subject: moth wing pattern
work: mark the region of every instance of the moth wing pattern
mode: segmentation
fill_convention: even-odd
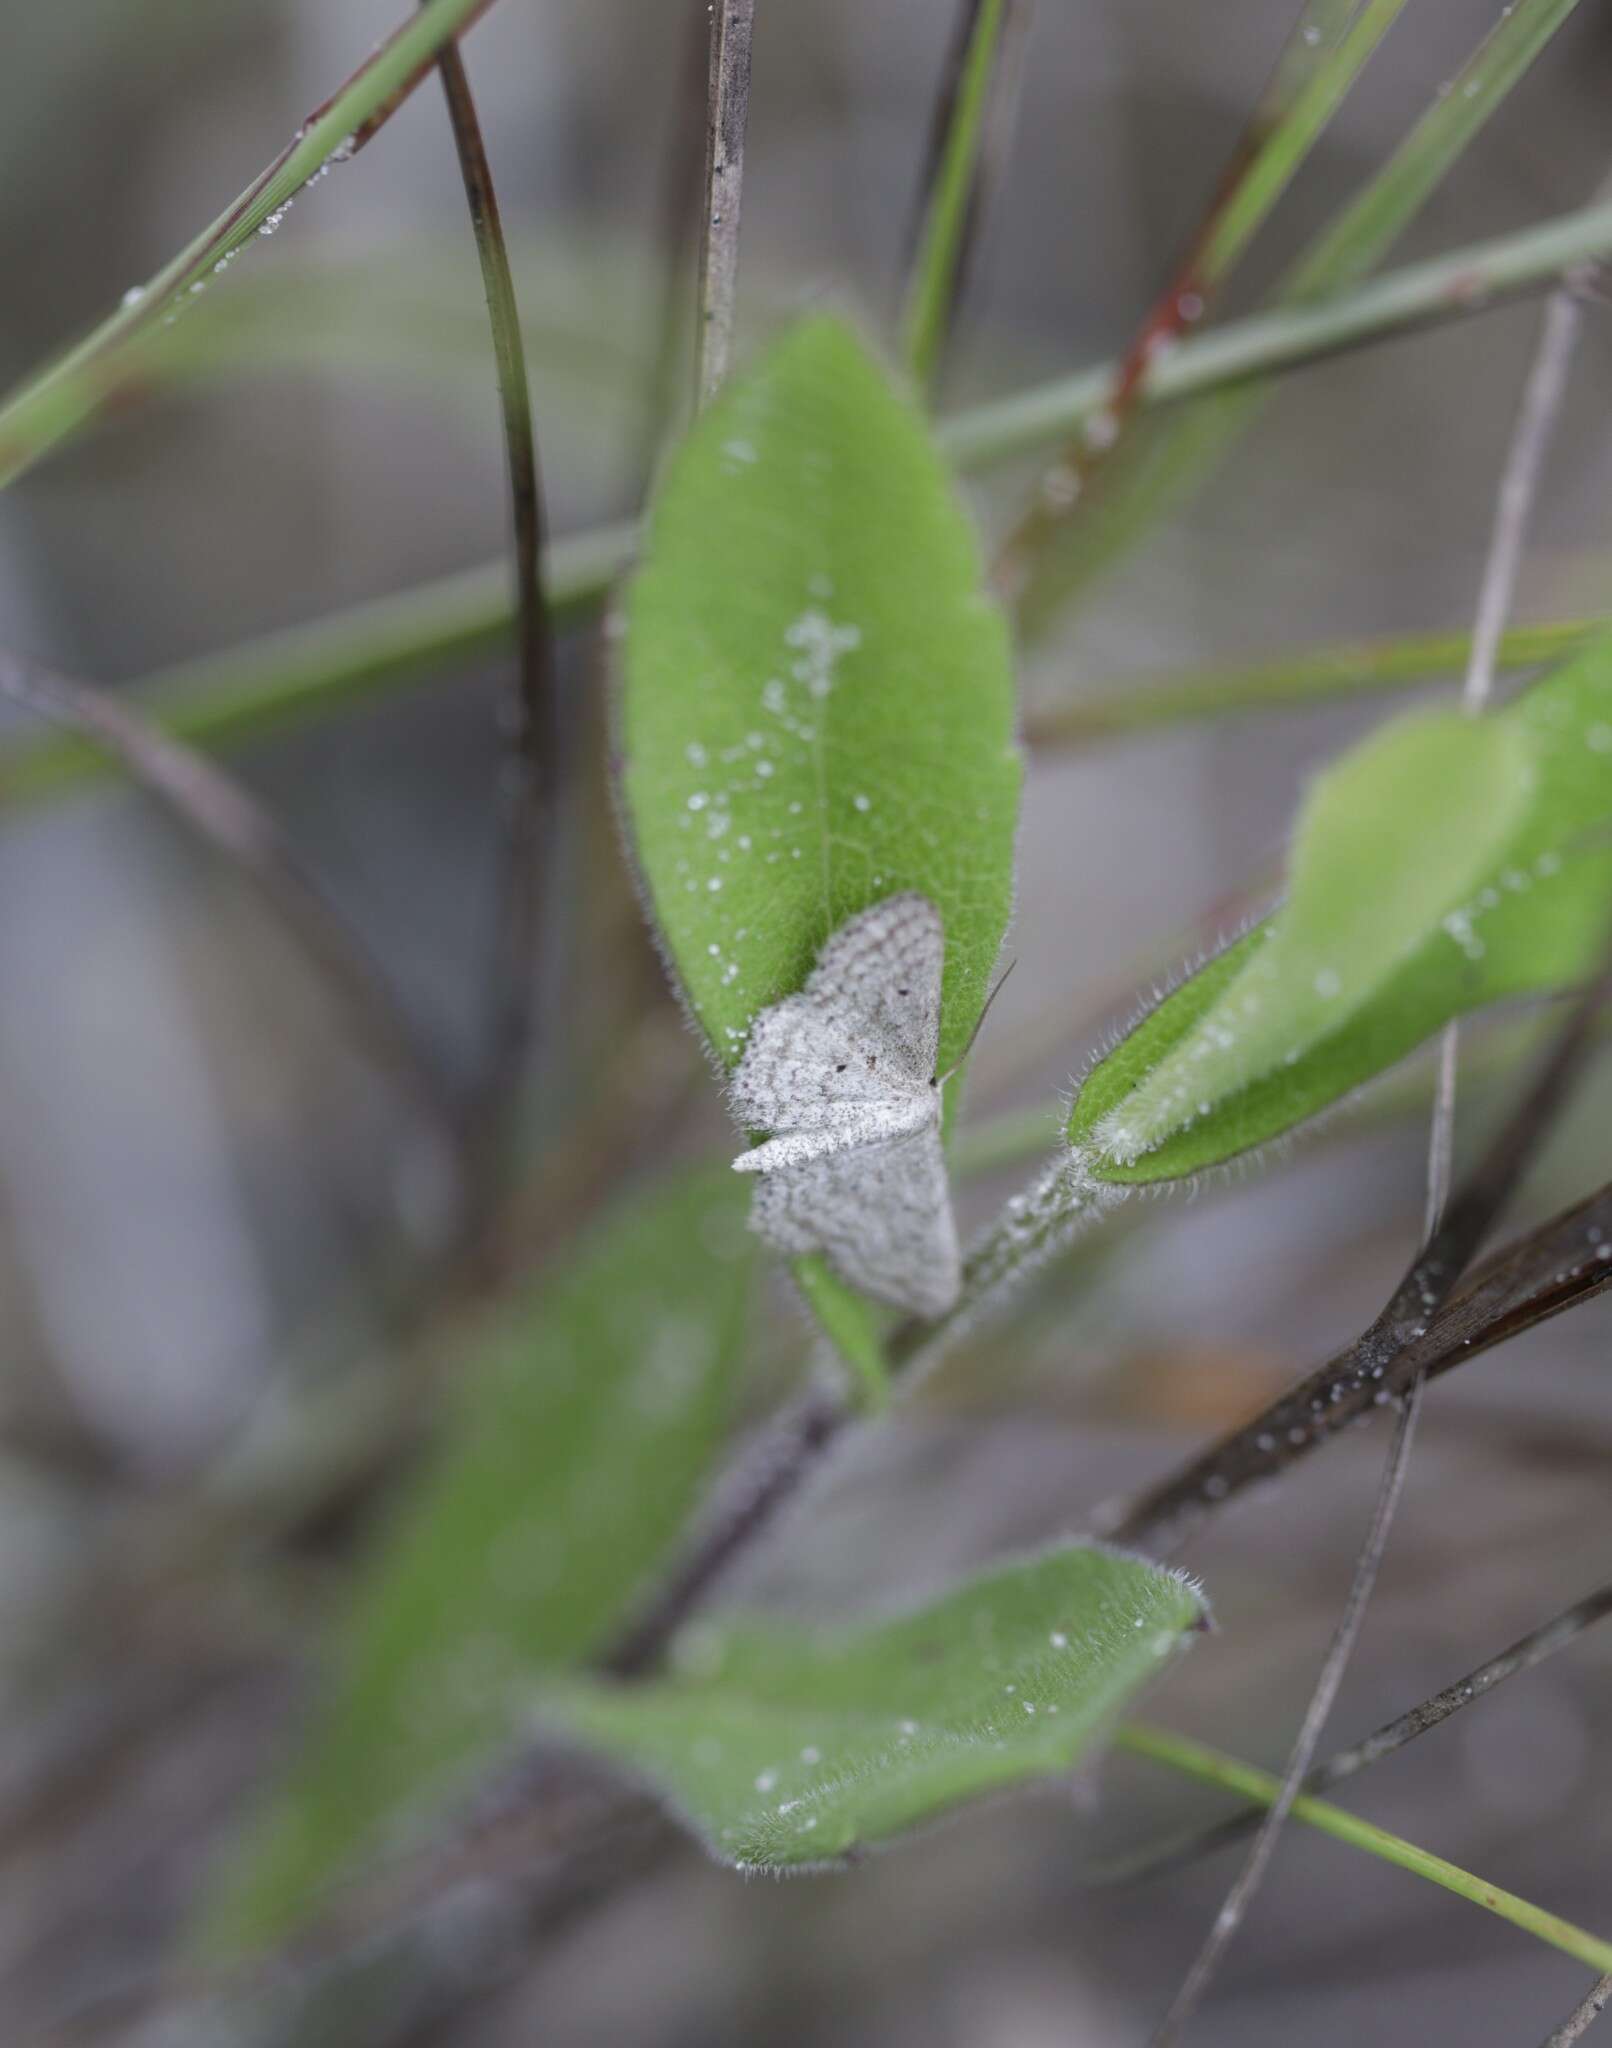
[[[887,1144],[840,1151],[758,1176],[751,1214],[752,1225],[765,1240],[790,1255],[823,1252],[842,1277],[859,1290],[908,1313],[926,1317],[942,1314],[954,1304],[959,1290],[961,1261],[938,1124],[931,1124],[912,1135]]]
[[[936,1072],[945,941],[942,920],[936,906],[919,892],[907,891],[890,896],[846,921],[825,943],[804,989],[805,997],[844,1021],[850,1032],[874,1041],[911,1086],[926,1085]]]

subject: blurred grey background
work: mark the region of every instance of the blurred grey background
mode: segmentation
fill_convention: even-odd
[[[241,1798],[295,1739],[295,1618],[255,1607],[251,1574],[199,1572],[174,1532],[322,1401],[360,1432],[389,1339],[372,1256],[408,1162],[408,1118],[257,901],[134,795],[106,790],[0,817],[0,1408],[15,1446],[0,1457],[0,1976],[18,2034],[157,1960]],[[90,679],[121,680],[496,555],[506,528],[497,412],[474,254],[440,96],[429,83],[368,151],[311,190],[176,332],[177,369],[0,498],[0,640]],[[1142,2040],[1217,1904],[1225,1859],[1141,1890],[1083,1889],[1084,1863],[1208,1799],[1118,1762],[1094,1789],[993,1808],[839,1878],[745,1887],[679,1848],[533,1953],[515,1942],[475,1996],[396,2022],[360,2005],[310,2020],[305,2040],[515,2042],[1105,2044]],[[1408,1253],[1419,1221],[1421,1132],[1415,1116],[1346,1127],[1190,1204],[1155,1205],[1102,1264],[1055,1281],[1023,1328],[952,1363],[913,1415],[844,1462],[755,1570],[827,1597],[900,1596],[999,1549],[1047,1540],[1321,1355],[1368,1316]],[[1499,463],[1538,315],[1523,303],[1290,377],[1203,497],[1131,559],[1025,667],[1035,695],[1338,637],[1461,625],[1471,612]],[[0,75],[0,382],[18,379],[210,220],[397,16],[395,0],[75,0],[15,14]],[[674,171],[688,117],[690,10],[641,0],[502,0],[465,45],[519,274],[552,530],[630,514],[652,465]],[[945,388],[949,406],[1079,367],[1119,350],[1197,216],[1293,18],[1293,0],[1038,0],[1009,174],[986,221]],[[1171,938],[1276,854],[1307,771],[1383,714],[1378,703],[1155,735],[1031,768],[1011,982],[982,1045],[973,1107],[1049,1107]],[[1333,1727],[1341,1741],[1405,1706],[1611,1575],[1606,1302],[1440,1384],[1379,1599]],[[427,1036],[462,1073],[474,1063],[494,875],[497,663],[323,721],[234,757],[392,972]],[[759,1],[740,283],[747,336],[828,295],[885,333],[951,9],[937,0]],[[1432,1888],[1296,1830],[1194,2038],[1210,2043],[1535,2042],[1583,1991],[1582,1970]],[[1350,1793],[1373,1818],[1572,1918],[1612,1928],[1612,1636],[1592,1637]],[[1382,1446],[1368,1434],[1243,1507],[1194,1552],[1223,1624],[1148,1708],[1265,1764],[1283,1755],[1342,1593]],[[1588,0],[1441,191],[1394,260],[1455,246],[1584,202],[1608,170],[1612,17]],[[1228,310],[1250,303],[1390,147],[1499,11],[1490,0],[1411,4],[1242,271]],[[1540,619],[1607,609],[1608,313],[1592,308],[1535,526],[1517,611]],[[1604,1176],[1612,1089],[1603,1077],[1534,1177],[1532,1209],[1560,1205]],[[622,897],[605,834],[578,868],[578,944]],[[694,1085],[655,1148],[719,1142],[715,1091]],[[1013,507],[1024,472],[976,488],[988,528]],[[114,1689],[136,1726],[95,1745]],[[1463,1146],[1493,1107],[1472,1093]]]

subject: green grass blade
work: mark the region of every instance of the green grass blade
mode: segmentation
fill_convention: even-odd
[[[1293,267],[1280,292],[1284,303],[1297,304],[1335,293],[1355,283],[1378,265],[1571,14],[1579,0],[1517,0],[1440,93],[1380,170]]]
[[[1006,0],[982,0],[974,26],[922,233],[902,323],[902,352],[920,389],[927,390],[933,383],[950,317],[996,60],[1006,11]]]
[[[237,743],[416,680],[443,664],[502,651],[512,643],[513,612],[504,565],[491,564],[417,586],[147,679],[136,687],[144,713],[198,744]],[[1259,315],[1188,343],[1159,364],[1142,395],[1146,404],[1172,404],[1322,358],[1333,351],[1470,312],[1502,295],[1538,287],[1572,266],[1612,255],[1612,203],[1603,203],[1394,273],[1320,307]],[[1112,383],[1112,365],[960,412],[936,428],[940,448],[959,469],[975,471],[1043,448],[1098,412]],[[547,580],[556,624],[572,623],[596,611],[633,554],[636,530],[627,524],[590,530],[558,542],[548,557]],[[0,749],[0,803],[42,800],[111,771],[78,743],[49,736]],[[1188,416],[1214,420],[1201,403]]]
[[[1358,695],[1409,689],[1463,673],[1470,650],[1470,634],[1454,631],[1341,643],[1250,663],[1134,677],[1094,685],[1077,698],[1044,704],[1027,714],[1024,736],[1035,749],[1081,746],[1137,732],[1266,711],[1319,705]],[[1522,670],[1571,654],[1612,624],[1602,617],[1536,623],[1507,629],[1498,645],[1497,663],[1504,670]]]
[[[1276,205],[1407,1],[1403,0],[1368,0],[1334,47],[1306,74],[1300,70],[1305,49],[1322,50],[1324,31],[1305,14],[1278,63],[1272,96],[1293,89],[1292,80],[1301,79],[1291,102],[1211,220],[1198,265],[1199,289],[1222,283]]]
[[[1517,0],[1367,185],[1300,258],[1277,292],[1277,307],[1296,309],[1326,301],[1375,269],[1571,12],[1578,0]],[[1021,606],[1022,624],[1033,636],[1203,484],[1233,442],[1247,428],[1263,400],[1259,385],[1250,384],[1127,437],[1048,546],[1041,549]]]
[[[1612,1969],[1612,1943],[1324,1800],[1301,1794],[1291,1809],[1293,1818],[1444,1888],[1502,1918],[1545,1943],[1604,1973]],[[1127,1724],[1117,1731],[1115,1744],[1138,1755],[1235,1794],[1259,1806],[1271,1806],[1279,1790],[1279,1778],[1176,1733],[1151,1726]]]
[[[429,71],[439,48],[462,33],[491,0],[427,0],[417,13],[402,25],[300,129],[286,149],[206,228],[145,285],[126,294],[123,303],[80,342],[0,402],[0,485],[7,484],[109,401],[122,382],[125,352],[166,319],[175,317],[189,295],[204,288],[259,232],[272,227],[301,188],[353,142],[373,132]]]
[[[1314,0],[1292,26],[1272,76],[1219,180],[1188,250],[1138,326],[1104,398],[1101,431],[1074,438],[1046,474],[1002,546],[995,571],[997,587],[1036,618],[1048,579],[1065,556],[1079,557],[1094,493],[1107,498],[1106,478],[1113,469],[1122,489],[1139,474],[1152,474],[1160,452],[1177,438],[1168,425],[1127,433],[1145,385],[1159,360],[1205,312],[1278,202],[1400,10],[1404,0],[1357,0],[1347,7]]]

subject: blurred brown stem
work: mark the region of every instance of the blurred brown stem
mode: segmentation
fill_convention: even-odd
[[[506,1162],[518,1128],[520,1096],[540,1010],[553,1008],[536,990],[558,850],[564,745],[555,650],[542,574],[543,498],[517,301],[485,144],[460,51],[449,43],[438,62],[482,273],[496,367],[512,513],[517,603],[517,679],[509,700],[506,804],[508,808],[498,927],[492,966],[490,1044],[485,1075],[470,1112],[467,1145],[469,1168],[464,1234],[467,1243],[478,1243],[500,1196]]]
[[[34,714],[67,726],[117,756],[133,780],[159,800],[184,826],[226,858],[257,888],[342,1003],[356,1036],[379,1065],[395,1075],[439,1149],[441,1169],[452,1175],[458,1158],[457,1124],[450,1096],[435,1065],[420,1045],[397,997],[361,943],[302,866],[279,827],[246,788],[206,756],[148,724],[106,691],[27,664],[8,653],[0,653],[0,693]]]

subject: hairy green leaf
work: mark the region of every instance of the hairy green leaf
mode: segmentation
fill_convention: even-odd
[[[1010,910],[1021,763],[1015,743],[1011,655],[1003,617],[984,594],[978,545],[922,420],[840,320],[814,316],[799,323],[707,409],[670,465],[652,510],[643,565],[630,587],[619,714],[624,806],[655,921],[690,1008],[722,1062],[734,1062],[755,1013],[801,986],[823,941],[848,917],[898,890],[920,890],[940,908],[946,936],[940,1064],[957,1059],[979,1014]]]
[[[411,1489],[366,1571],[336,1646],[337,1682],[287,1787],[274,1802],[211,1918],[212,1939],[233,1948],[270,1938],[296,1919],[318,1889],[519,1732],[536,1672],[571,1665],[601,1647],[650,1578],[690,1510],[728,1416],[754,1262],[737,1179],[722,1168],[672,1182],[606,1222],[530,1299],[497,1316],[469,1370],[461,1411],[436,1462]]]
[[[547,1697],[548,1719],[651,1781],[721,1859],[743,1869],[781,1870],[832,1862],[921,1824],[984,1792],[1068,1771],[1134,1692],[1206,1618],[1203,1600],[1191,1582],[1142,1560],[1081,1545],[1001,1568],[898,1620],[818,1639],[776,1626],[704,1629],[683,1639],[674,1675],[647,1685],[566,1684]]]
[[[1272,921],[1226,950],[1159,1005],[1088,1077],[1074,1105],[1068,1135],[1103,1179],[1155,1182],[1210,1167],[1292,1128],[1383,1071],[1456,1016],[1504,997],[1557,990],[1594,969],[1612,913],[1612,635],[1601,635],[1579,656],[1498,715],[1481,723],[1416,716],[1390,725],[1320,782],[1299,826],[1292,895]]]

